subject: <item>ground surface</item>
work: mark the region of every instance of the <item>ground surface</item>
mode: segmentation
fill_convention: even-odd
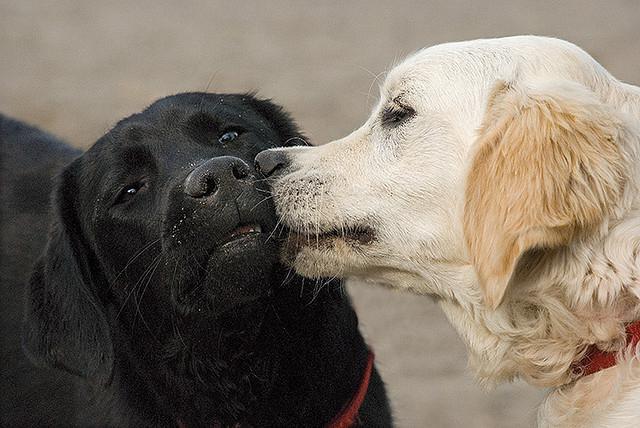
[[[440,42],[516,34],[540,34],[566,38],[584,47],[620,79],[640,84],[640,1],[566,0],[562,2],[502,0],[482,1],[307,1],[190,1],[0,0],[0,110],[48,129],[76,145],[86,148],[120,118],[139,110],[161,96],[187,90],[236,91],[255,90],[287,106],[317,144],[345,135],[365,119],[378,93],[373,77],[413,50]],[[470,379],[463,346],[438,309],[430,300],[356,283],[350,286],[366,333],[377,354],[377,360],[390,391],[399,427],[532,427],[541,393],[521,384],[503,386],[492,392],[484,392]]]

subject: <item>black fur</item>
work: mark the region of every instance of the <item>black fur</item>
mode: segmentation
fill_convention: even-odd
[[[0,401],[0,426],[26,427],[39,426],[63,426],[74,418],[74,409],[78,401],[76,397],[74,379],[59,371],[35,368],[26,358],[21,348],[20,335],[22,320],[24,287],[31,269],[47,240],[47,229],[50,217],[49,206],[49,195],[53,187],[52,176],[81,153],[48,134],[19,122],[0,115],[0,300],[2,307],[0,311],[1,340]]]
[[[24,338],[25,351],[40,366],[58,368],[73,375],[66,379],[81,399],[67,400],[69,424],[119,426],[176,426],[179,422],[188,427],[233,426],[325,426],[352,397],[364,372],[368,350],[358,330],[356,315],[337,280],[323,285],[306,282],[280,265],[277,223],[266,185],[253,170],[253,159],[259,151],[284,144],[299,144],[301,136],[290,117],[275,104],[249,95],[224,95],[192,93],[163,98],[141,113],[125,118],[59,175],[54,194],[54,214],[48,242],[36,265],[28,286]],[[392,423],[382,381],[375,371],[359,416],[363,426],[388,426]],[[205,197],[192,197],[185,189],[186,177],[204,169],[202,185],[213,187]],[[262,233],[230,241],[230,233],[240,225],[261,225]],[[249,172],[226,181],[220,178],[236,162]],[[234,140],[221,145],[218,137],[230,130],[240,135]],[[133,197],[124,191],[132,186],[138,190]]]

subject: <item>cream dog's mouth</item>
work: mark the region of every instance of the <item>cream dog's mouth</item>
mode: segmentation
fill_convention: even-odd
[[[358,226],[354,227],[349,227],[341,229],[334,229],[327,231],[320,231],[320,233],[313,233],[291,232],[287,238],[285,244],[288,250],[297,250],[306,247],[325,247],[330,246],[337,241],[341,241],[353,246],[360,246],[367,245],[375,241],[376,237],[375,231],[371,228],[366,226]]]

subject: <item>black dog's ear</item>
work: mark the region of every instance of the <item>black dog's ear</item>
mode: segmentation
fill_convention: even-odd
[[[90,268],[89,251],[83,242],[76,206],[77,185],[74,173],[78,164],[77,160],[64,170],[59,178],[54,195],[54,217],[48,242],[43,254],[37,262],[27,287],[25,321],[23,335],[23,346],[30,359],[38,365],[52,366],[89,379],[99,384],[106,384],[110,379],[113,366],[113,348],[104,309]]]
[[[291,146],[310,145],[307,140],[290,114],[282,107],[273,102],[271,99],[263,99],[259,98],[254,94],[247,94],[247,98],[251,107],[259,113],[263,117],[272,124],[279,136],[283,146]]]

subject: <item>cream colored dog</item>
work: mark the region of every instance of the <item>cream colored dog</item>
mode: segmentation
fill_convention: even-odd
[[[482,382],[493,383],[521,377],[535,385],[554,388],[539,411],[539,426],[586,427],[640,427],[640,346],[626,346],[625,327],[640,318],[640,88],[619,82],[579,47],[560,40],[528,36],[445,44],[425,49],[409,57],[389,73],[381,89],[381,99],[364,125],[347,137],[322,146],[278,149],[258,155],[257,166],[273,178],[273,194],[282,223],[297,233],[290,237],[285,258],[299,273],[312,277],[339,276],[386,282],[392,286],[434,296],[468,346],[471,365]],[[588,376],[581,376],[581,365],[590,345],[609,352],[619,351],[618,365]]]

